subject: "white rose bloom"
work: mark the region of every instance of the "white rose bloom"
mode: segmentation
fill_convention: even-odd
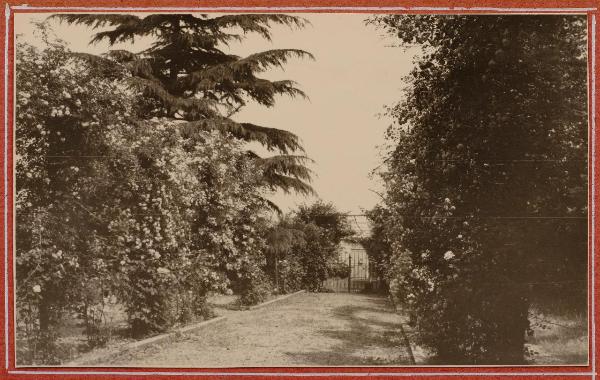
[[[454,258],[455,256],[455,255],[452,251],[448,251],[443,255],[445,256],[443,256],[445,260],[450,260]]]
[[[32,288],[33,292],[38,293],[42,292],[41,291],[41,286],[39,285],[34,285]]]

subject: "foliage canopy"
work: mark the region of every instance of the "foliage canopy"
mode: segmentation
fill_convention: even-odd
[[[384,218],[375,217],[389,241],[389,267],[404,261],[403,268],[395,267],[390,278],[400,284],[400,296],[411,307],[421,343],[432,350],[443,363],[516,364],[523,361],[525,332],[528,328],[528,309],[532,298],[531,283],[563,282],[562,292],[576,289],[585,301],[587,222],[586,20],[579,16],[425,16],[387,15],[374,17],[371,21],[399,39],[402,44],[421,44],[423,53],[407,80],[409,86],[404,100],[391,108],[389,114],[398,122],[387,131],[387,138],[394,146],[386,160],[388,170],[382,175],[387,187]]]
[[[134,42],[144,38],[152,39],[151,47],[136,53],[125,50],[110,50],[103,59],[93,56],[86,57],[98,64],[113,67],[115,63],[126,67],[131,73],[130,84],[154,100],[144,112],[146,118],[163,117],[184,121],[181,127],[191,136],[201,130],[219,130],[241,140],[258,142],[271,151],[278,151],[282,156],[265,159],[253,155],[266,170],[263,180],[270,187],[307,194],[314,192],[307,182],[311,174],[304,165],[306,157],[289,153],[304,151],[297,136],[283,129],[265,127],[251,123],[233,121],[232,116],[250,101],[269,107],[274,106],[276,95],[286,95],[294,97],[306,97],[292,80],[272,81],[259,77],[260,73],[274,67],[282,67],[291,58],[314,58],[310,53],[297,49],[274,49],[241,57],[225,51],[228,43],[243,40],[247,34],[255,33],[266,39],[271,39],[271,26],[276,24],[297,28],[303,27],[306,23],[304,19],[294,16],[275,14],[251,14],[229,15],[212,17],[206,14],[154,14],[143,17],[119,14],[61,14],[53,16],[70,24],[80,24],[96,29],[107,29],[96,33],[90,43],[108,41],[110,45],[123,42]]]

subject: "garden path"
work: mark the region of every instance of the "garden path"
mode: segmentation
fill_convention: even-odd
[[[227,319],[183,336],[176,340],[149,346],[138,351],[121,354],[103,365],[154,367],[204,367],[325,366],[391,365],[410,365],[409,355],[401,330],[402,317],[393,311],[386,298],[372,295],[335,293],[303,293],[259,309],[229,313]]]

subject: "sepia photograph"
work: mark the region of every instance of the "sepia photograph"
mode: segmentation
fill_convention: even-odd
[[[589,168],[588,21],[587,14],[489,14],[128,12],[80,13],[47,11],[14,13],[14,331],[15,367],[230,368],[260,367],[587,366],[590,362]]]

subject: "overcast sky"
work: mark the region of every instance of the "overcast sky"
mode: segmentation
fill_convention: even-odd
[[[300,88],[308,94],[309,100],[280,97],[274,107],[268,108],[253,104],[249,105],[236,115],[237,120],[288,130],[300,136],[307,153],[315,162],[311,167],[315,174],[312,184],[321,199],[334,203],[343,212],[360,213],[376,204],[379,197],[371,190],[380,191],[379,181],[368,174],[381,163],[381,145],[385,144],[384,133],[391,120],[382,115],[385,106],[401,100],[402,77],[408,73],[412,65],[414,51],[391,46],[395,41],[382,36],[382,32],[364,24],[365,14],[303,14],[312,24],[299,31],[277,26],[273,30],[273,40],[269,42],[252,35],[240,44],[231,44],[231,52],[243,56],[266,49],[291,48],[307,50],[315,56],[315,61],[293,59],[283,70],[274,70],[262,76],[268,79],[290,79],[298,82]],[[56,35],[66,41],[72,50],[94,53],[107,52],[107,44],[88,45],[92,32],[84,27],[53,24]],[[30,21],[45,19],[45,14],[16,14],[15,33],[22,33],[32,42]],[[287,211],[299,204],[311,202],[315,199],[296,195],[276,194],[273,200]],[[134,47],[122,45],[135,52],[146,46],[147,41],[139,41]]]

